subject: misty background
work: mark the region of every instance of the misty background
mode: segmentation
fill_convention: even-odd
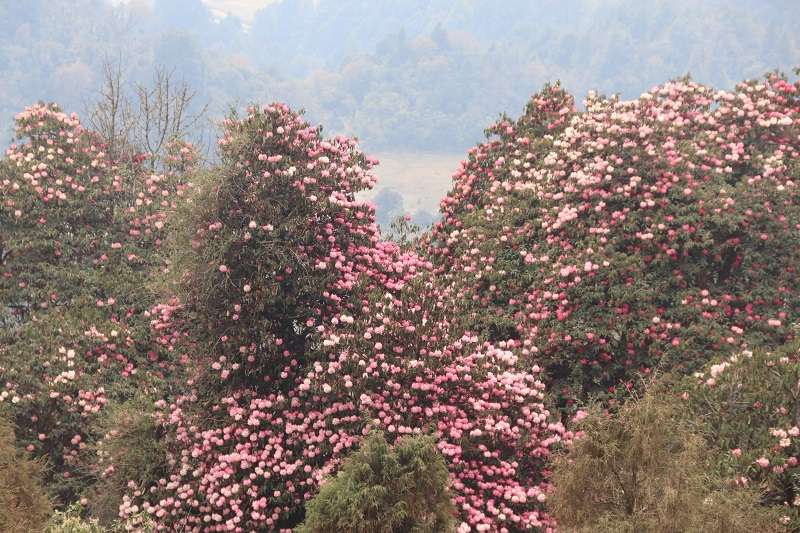
[[[515,117],[543,83],[559,79],[580,101],[589,89],[630,98],[669,79],[690,73],[695,80],[723,89],[776,68],[786,71],[800,65],[800,2],[791,0],[355,0],[0,0],[0,133],[10,142],[13,114],[38,100],[57,101],[65,111],[86,115],[103,83],[103,63],[119,64],[126,84],[147,83],[157,66],[164,67],[197,91],[193,106],[206,107],[209,119],[218,119],[232,107],[278,100],[306,110],[309,121],[323,124],[327,133],[357,136],[364,150],[380,159],[378,187],[371,194],[383,224],[394,216],[410,212],[421,225],[430,222],[457,166],[468,148],[483,139],[483,130],[504,111]],[[208,144],[213,135],[207,124],[198,128],[197,139]]]

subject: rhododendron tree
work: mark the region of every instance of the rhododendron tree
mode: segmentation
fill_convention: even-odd
[[[12,412],[20,444],[35,455],[48,458],[48,485],[64,504],[76,498],[99,475],[91,451],[92,441],[99,436],[96,422],[107,404],[143,392],[162,397],[160,381],[172,367],[167,349],[154,342],[159,333],[151,330],[149,308],[156,303],[155,293],[146,287],[152,272],[164,266],[160,249],[166,229],[165,213],[174,207],[185,186],[178,172],[151,176],[138,167],[120,167],[106,156],[96,136],[85,129],[75,115],[67,115],[52,104],[38,104],[17,115],[17,143],[10,147],[0,165],[0,292],[3,317],[0,328],[0,402]],[[177,149],[175,163],[191,162],[191,154]]]
[[[221,141],[223,160],[186,205],[186,232],[177,236],[173,274],[181,301],[166,330],[189,331],[175,346],[201,369],[191,381],[193,393],[159,404],[160,420],[168,434],[170,474],[153,486],[135,486],[122,509],[122,515],[147,510],[164,530],[214,531],[291,528],[303,520],[303,505],[373,427],[384,431],[390,441],[406,435],[432,432],[446,460],[462,528],[523,530],[552,524],[542,509],[548,488],[542,468],[552,446],[569,435],[549,418],[542,384],[531,370],[520,366],[517,344],[501,342],[496,345],[450,332],[446,317],[431,307],[437,301],[427,278],[432,265],[412,252],[378,238],[372,207],[355,199],[354,192],[372,185],[371,164],[347,138],[327,140],[284,105],[251,108],[245,118],[227,120]]]
[[[334,333],[323,341],[332,356],[317,359],[286,394],[259,395],[242,389],[212,404],[197,397],[186,398],[164,408],[162,419],[176,440],[170,460],[175,463],[174,474],[160,483],[158,505],[143,507],[170,524],[175,516],[181,520],[169,528],[193,527],[224,530],[237,509],[242,509],[241,520],[232,522],[234,528],[292,524],[293,516],[283,517],[282,513],[297,512],[319,483],[373,426],[384,429],[390,438],[431,430],[451,472],[453,497],[465,524],[488,530],[504,525],[512,531],[550,524],[542,509],[548,488],[544,465],[552,446],[569,436],[559,424],[552,424],[545,405],[543,384],[527,371],[520,370],[517,357],[505,347],[477,345],[475,339],[460,339],[441,351],[426,352],[424,339],[407,347],[408,326],[384,309],[387,324],[359,332],[358,338],[347,330]],[[331,349],[367,337],[376,353],[375,357]],[[209,407],[220,416],[210,419],[196,409]],[[127,509],[135,513],[142,508],[133,501]],[[187,505],[192,512],[200,516],[185,516]]]
[[[347,137],[328,137],[283,103],[251,108],[222,122],[218,163],[202,169],[192,147],[175,139],[165,150],[162,175],[146,172],[140,157],[121,164],[107,156],[97,136],[53,105],[35,105],[17,116],[18,139],[0,163],[0,405],[13,418],[19,445],[50,462],[47,483],[63,504],[84,502],[61,516],[90,513],[89,528],[120,514],[124,527],[174,531],[288,531],[304,522],[307,504],[350,457],[364,457],[363,440],[376,430],[396,449],[427,434],[445,463],[456,531],[555,531],[558,525],[546,506],[554,488],[549,458],[559,449],[581,441],[563,424],[580,401],[593,396],[614,405],[638,375],[664,371],[679,377],[753,347],[765,352],[792,340],[800,306],[796,269],[800,252],[799,157],[800,83],[775,74],[720,92],[685,79],[664,83],[631,102],[589,94],[582,111],[557,83],[534,95],[519,120],[503,116],[455,172],[452,192],[442,201],[442,220],[424,235],[401,222],[393,242],[380,235],[373,207],[358,196],[374,184],[373,161]],[[738,354],[684,383],[689,410],[734,399],[729,418],[696,412],[732,449],[727,478],[765,484],[767,501],[794,506],[794,443],[792,354],[749,367]],[[739,394],[752,395],[753,410],[769,405],[764,427],[740,432]]]
[[[442,203],[444,218],[432,231],[427,247],[435,262],[444,304],[466,329],[493,339],[513,338],[521,342],[531,363],[543,365],[555,394],[568,404],[589,394],[607,394],[639,372],[646,373],[659,366],[691,372],[712,355],[750,345],[777,345],[794,336],[789,326],[798,315],[797,262],[800,215],[798,196],[800,86],[775,73],[762,80],[744,82],[730,92],[713,90],[686,79],[666,83],[631,101],[590,95],[579,113],[561,87],[550,86],[532,98],[524,116],[516,121],[503,117],[490,131],[490,141],[473,149],[454,177],[454,189]]]
[[[77,116],[64,114],[56,105],[35,105],[16,116],[16,133],[21,144],[14,144],[6,152],[0,184],[2,195],[2,274],[0,280],[4,303],[14,315],[24,317],[32,311],[65,302],[82,293],[87,279],[75,266],[107,262],[111,244],[120,233],[119,225],[114,224],[115,207],[122,193],[121,177],[111,170],[112,164],[92,136],[82,128]],[[99,289],[86,297],[99,297]]]
[[[372,185],[375,178],[368,172],[373,163],[358,151],[352,141],[343,137],[323,141],[318,128],[313,128],[283,105],[278,104],[262,109],[252,108],[244,120],[228,119],[222,136],[219,141],[222,166],[208,175],[198,194],[185,207],[185,215],[178,238],[174,270],[187,312],[209,342],[217,345],[218,364],[232,370],[232,380],[255,375],[263,381],[286,380],[284,365],[297,366],[311,334],[347,304],[352,289],[378,238],[374,218],[365,203],[355,199],[355,193]]]

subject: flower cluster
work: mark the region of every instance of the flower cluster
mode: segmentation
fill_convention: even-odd
[[[100,492],[92,483],[110,483],[121,518],[150,517],[158,531],[289,531],[303,520],[305,504],[373,429],[384,433],[390,444],[407,435],[430,434],[447,465],[459,532],[556,530],[545,504],[552,489],[547,461],[557,447],[576,438],[562,423],[585,397],[610,396],[658,367],[689,375],[684,396],[690,408],[717,403],[723,416],[704,418],[719,442],[731,449],[725,466],[741,485],[756,482],[770,488],[766,498],[793,509],[800,434],[789,396],[797,397],[796,348],[766,353],[792,339],[800,310],[796,268],[800,261],[800,134],[800,85],[776,74],[720,92],[684,79],[666,83],[631,101],[589,95],[581,112],[559,84],[535,94],[519,120],[502,117],[456,171],[452,191],[441,203],[442,220],[415,243],[383,241],[371,205],[357,196],[374,185],[373,161],[347,137],[330,138],[282,103],[252,108],[223,122],[218,165],[198,171],[199,154],[183,142],[170,144],[162,174],[150,174],[136,156],[124,165],[109,159],[97,137],[53,105],[35,105],[17,116],[18,138],[0,165],[0,405],[11,412],[21,445],[54,464],[49,482],[66,503]],[[739,428],[743,410],[757,414],[766,425]],[[137,412],[116,427],[103,417]],[[139,445],[144,461],[129,461]]]

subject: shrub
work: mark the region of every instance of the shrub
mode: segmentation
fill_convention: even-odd
[[[629,400],[615,415],[595,409],[577,424],[583,435],[556,458],[552,479],[555,488],[550,500],[550,507],[562,531],[653,533],[711,532],[726,533],[781,530],[776,512],[760,506],[757,491],[735,488],[716,473],[714,461],[708,459],[715,454],[700,434],[695,433],[684,417],[681,404],[667,398],[658,398],[651,392],[638,400]]]
[[[350,531],[355,533],[450,532],[455,530],[455,511],[447,489],[449,481],[447,467],[432,438],[427,436],[405,437],[390,447],[382,435],[376,432],[365,439],[360,449],[349,456],[342,464],[337,475],[323,484],[320,491],[306,506],[306,518],[297,533],[319,533],[331,531]]]
[[[684,401],[682,407],[690,411],[697,420],[700,428],[708,434],[709,441],[720,450],[716,466],[723,474],[738,485],[752,487],[760,491],[764,503],[780,509],[784,521],[792,531],[800,528],[800,353],[799,343],[793,342],[773,351],[754,349],[714,360],[701,372],[685,379],[681,385]]]
[[[29,459],[26,454],[16,448],[13,427],[6,419],[0,416],[0,531],[11,533],[26,533],[41,530],[52,511],[50,499],[42,485],[42,462]]]

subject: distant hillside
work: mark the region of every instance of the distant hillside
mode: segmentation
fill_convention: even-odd
[[[264,6],[250,22],[231,16],[220,19],[199,0],[132,1],[115,8],[108,0],[33,0],[24,3],[0,2],[0,114],[5,122],[16,111],[38,99],[57,100],[69,109],[82,109],[101,81],[101,64],[105,58],[122,58],[129,80],[146,79],[156,64],[166,65],[197,88],[216,116],[222,116],[230,103],[246,104],[250,100],[281,100],[307,109],[310,119],[324,123],[331,132],[358,136],[369,151],[461,151],[482,138],[482,127],[496,117],[496,109],[520,110],[532,88],[557,78],[578,97],[593,89],[634,97],[665,79],[689,72],[700,82],[731,89],[735,80],[760,75],[772,68],[790,69],[800,56],[800,42],[796,30],[800,21],[800,4],[789,0],[761,1],[621,0],[529,1],[447,0],[394,2],[389,0],[284,0]]]

